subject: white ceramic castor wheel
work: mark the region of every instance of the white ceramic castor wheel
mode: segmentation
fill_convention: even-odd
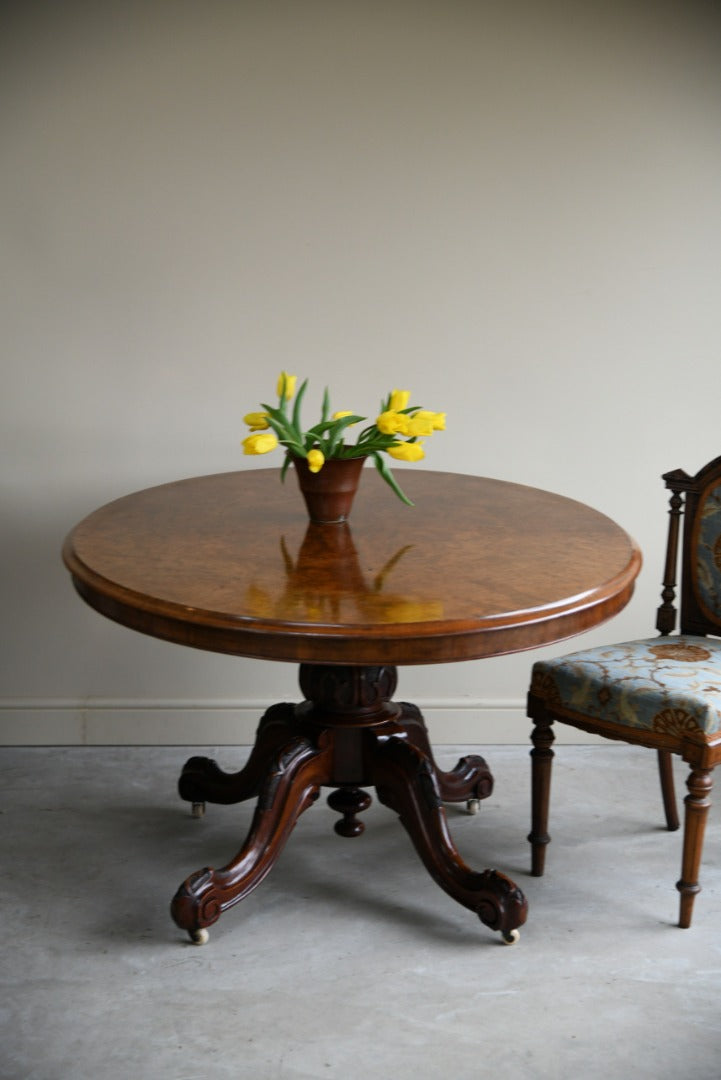
[[[205,945],[209,940],[209,933],[207,929],[203,928],[200,929],[188,931],[191,941],[196,945]]]
[[[206,802],[193,802],[191,808],[191,813],[193,818],[201,818],[204,816],[206,808]]]
[[[480,800],[475,798],[467,800],[466,807],[468,814],[473,815],[478,814],[480,810]]]
[[[520,940],[520,932],[517,928],[501,934],[501,940],[504,945],[514,945]]]

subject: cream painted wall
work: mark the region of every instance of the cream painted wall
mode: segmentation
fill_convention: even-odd
[[[721,21],[702,3],[492,4],[464,2],[120,2],[43,4],[29,1],[4,5],[0,48],[2,351],[2,648],[0,652],[0,742],[248,742],[263,704],[298,696],[292,667],[203,654],[144,638],[102,619],[77,600],[59,558],[62,538],[79,517],[122,493],[187,475],[255,466],[239,452],[243,414],[268,394],[281,367],[310,376],[317,402],[325,382],[351,407],[371,411],[386,388],[407,385],[426,406],[448,410],[448,431],[431,445],[426,464],[539,485],[591,503],[623,524],[643,546],[647,563],[627,612],[578,641],[589,643],[651,632],[659,587],[666,505],[659,474],[678,465],[692,471],[721,451],[717,431],[721,295]],[[523,703],[532,654],[401,672],[402,696],[424,707],[436,742],[526,741]]]

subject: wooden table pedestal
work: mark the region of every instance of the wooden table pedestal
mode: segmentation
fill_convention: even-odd
[[[318,799],[322,787],[334,788],[327,801],[341,816],[334,828],[343,837],[357,837],[365,828],[357,816],[372,802],[365,788],[373,786],[380,801],[398,814],[428,872],[445,891],[509,943],[518,939],[518,928],[526,921],[527,903],[522,891],[507,877],[495,870],[473,871],[464,863],[449,834],[443,802],[466,802],[472,810],[492,792],[493,778],[482,756],[464,756],[450,772],[443,772],[435,763],[425,723],[417,706],[391,700],[398,681],[394,666],[349,666],[301,664],[299,682],[306,699],[300,704],[281,703],[271,706],[260,721],[254,746],[245,767],[236,773],[225,773],[209,758],[193,757],[185,764],[179,782],[180,797],[192,803],[198,815],[207,803],[231,804],[258,797],[248,836],[235,858],[222,869],[205,868],[189,876],[175,895],[170,910],[175,921],[198,944],[208,941],[208,929],[224,912],[248,895],[270,872],[300,815]]]

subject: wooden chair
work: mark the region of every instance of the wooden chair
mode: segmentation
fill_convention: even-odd
[[[721,635],[721,460],[719,456],[691,478],[681,469],[663,475],[666,486],[672,493],[662,603],[658,609],[656,627],[661,636],[586,650],[534,664],[528,700],[528,714],[535,724],[532,733],[532,827],[528,838],[532,846],[532,873],[540,877],[544,873],[553,749],[553,721],[558,721],[592,733],[657,750],[666,821],[670,831],[679,827],[674,794],[671,753],[679,754],[690,767],[687,789],[681,877],[676,886],[681,894],[679,927],[689,928],[695,896],[700,890],[698,878],[714,768],[721,759],[721,641],[716,639]],[[678,544],[682,514],[683,518],[679,633],[675,633],[677,614],[675,606]]]

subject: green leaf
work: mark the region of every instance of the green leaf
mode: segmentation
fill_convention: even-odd
[[[357,446],[362,447],[364,452],[368,454],[377,451],[381,451],[388,450],[390,447],[398,444],[398,438],[394,435],[385,435],[377,430],[375,435],[364,440],[365,441],[358,440]]]
[[[313,426],[306,431],[306,435],[315,437],[316,438],[322,438],[331,425],[327,422],[320,422]]]
[[[305,457],[307,452],[305,447],[302,443],[298,443],[287,439],[279,439],[280,443],[295,456],[300,457]]]
[[[381,476],[399,498],[407,505],[412,507],[414,504],[405,494],[401,489],[392,474],[386,460],[381,455],[378,451],[372,454],[377,471]]]
[[[323,437],[329,435],[334,435],[338,430],[343,431],[352,424],[360,422],[366,418],[351,413],[349,416],[343,417],[337,419],[322,421],[310,428],[307,433],[319,437]]]
[[[268,423],[277,436],[282,445],[293,446],[294,452],[304,454],[302,440],[299,434],[289,422],[287,417],[278,409],[273,408],[262,403],[262,407],[268,415]]]
[[[374,424],[362,430],[357,439],[357,445],[369,440],[373,434],[373,433],[378,431]]]
[[[347,429],[354,424],[363,420],[365,418],[352,414],[348,416],[340,418],[334,421],[328,430],[328,456],[333,456],[343,440]]]
[[[301,433],[300,415],[301,409],[301,405],[308,383],[308,379],[306,378],[301,385],[297,393],[292,416],[292,424],[299,437]]]
[[[261,407],[267,414],[269,419],[278,427],[284,430],[291,431],[293,426],[283,411],[279,408],[270,406],[265,403],[261,403]]]
[[[291,461],[291,454],[287,451],[284,458],[283,464],[281,468],[280,475],[281,482],[284,482],[286,474],[290,465]]]

